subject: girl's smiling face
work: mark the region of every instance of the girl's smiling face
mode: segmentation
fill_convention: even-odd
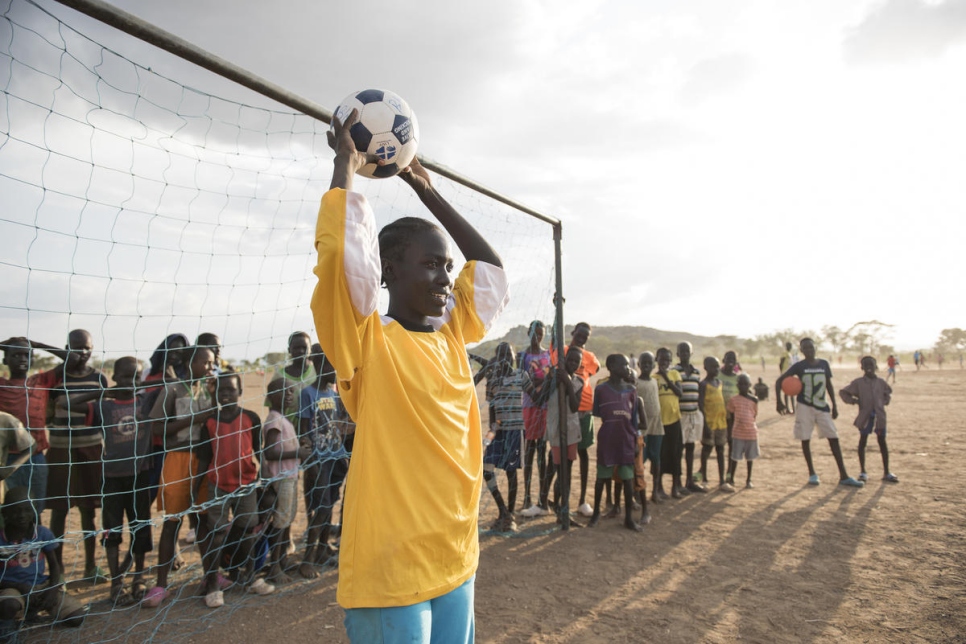
[[[390,316],[413,324],[428,325],[428,319],[442,316],[452,290],[454,263],[448,240],[442,232],[437,230],[427,230],[415,236],[402,255],[402,259],[387,261],[384,272],[390,296]]]

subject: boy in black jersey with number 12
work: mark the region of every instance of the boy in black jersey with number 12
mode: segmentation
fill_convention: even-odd
[[[787,378],[796,376],[801,379],[803,386],[796,399],[798,403],[795,414],[794,437],[802,442],[803,453],[809,472],[809,485],[818,485],[820,481],[813,465],[810,447],[810,441],[813,429],[818,426],[820,436],[827,438],[838,468],[840,477],[839,484],[850,487],[863,487],[864,483],[848,476],[844,464],[839,440],[833,420],[838,417],[837,405],[831,381],[832,375],[829,364],[826,360],[815,358],[816,348],[812,338],[803,338],[800,342],[800,348],[805,358],[789,367],[776,381],[776,391],[782,391],[782,382]],[[777,396],[776,410],[782,415],[789,413],[780,396]]]

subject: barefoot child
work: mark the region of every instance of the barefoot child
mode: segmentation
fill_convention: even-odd
[[[750,393],[751,387],[751,379],[746,373],[738,376],[738,394],[730,399],[726,405],[727,411],[733,415],[734,420],[732,426],[733,445],[729,465],[729,479],[733,481],[738,461],[747,459],[747,468],[746,489],[753,489],[752,476],[753,461],[759,457],[758,430],[756,422],[758,407],[758,400]],[[724,491],[734,492],[734,487],[729,485],[727,489],[722,485]]]
[[[725,382],[718,378],[719,364],[715,357],[706,357],[704,361],[706,376],[699,386],[699,405],[704,415],[704,428],[702,440],[701,467],[701,479],[708,482],[707,466],[711,451],[715,450],[718,467],[719,488],[726,491],[727,481],[725,477],[724,450],[727,441],[728,425],[726,402],[723,392]],[[737,387],[737,381],[740,376],[736,376],[736,396],[740,391]]]
[[[606,484],[613,476],[616,469],[622,482],[626,501],[624,527],[634,531],[640,531],[642,527],[632,520],[634,467],[637,443],[638,401],[635,387],[627,383],[629,368],[627,357],[622,354],[610,354],[605,362],[610,377],[595,388],[593,414],[603,420],[598,432],[597,469],[593,514],[588,525],[593,527],[599,524],[601,498]]]
[[[866,356],[861,359],[861,365],[864,375],[854,380],[840,391],[843,402],[847,404],[857,404],[859,408],[854,424],[860,431],[858,450],[861,471],[858,481],[867,481],[865,453],[869,435],[875,432],[883,463],[884,472],[883,481],[894,483],[899,483],[899,478],[889,470],[889,455],[886,439],[886,406],[890,403],[892,391],[887,382],[876,375],[877,365],[874,357]]]
[[[271,583],[284,583],[290,580],[283,570],[282,562],[288,543],[288,530],[296,515],[298,504],[297,486],[299,470],[299,439],[294,426],[282,412],[284,408],[292,408],[295,395],[293,387],[287,387],[284,378],[277,377],[268,384],[267,399],[270,409],[262,428],[264,447],[262,455],[262,478],[267,481],[265,488],[265,501],[271,509],[270,525],[267,534],[269,549],[269,571],[266,578]]]
[[[328,141],[336,152],[331,188],[323,197],[316,232],[318,282],[311,304],[320,343],[336,368],[340,395],[357,426],[352,465],[348,474],[340,553],[337,598],[346,611],[345,624],[350,642],[382,642],[382,621],[391,619],[398,641],[437,641],[450,643],[471,642],[475,638],[474,585],[479,559],[478,522],[482,475],[482,440],[480,412],[465,344],[480,341],[508,302],[508,283],[500,258],[483,237],[436,191],[426,170],[415,160],[399,174],[443,228],[425,219],[404,216],[377,232],[374,215],[364,196],[351,191],[355,171],[374,159],[357,150],[349,132],[359,116],[356,111],[335,117]],[[467,263],[457,276],[447,234],[451,235]],[[388,289],[388,308],[384,316],[377,310],[381,283]]]

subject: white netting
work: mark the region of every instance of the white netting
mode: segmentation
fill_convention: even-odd
[[[146,375],[154,362],[168,378],[152,382],[162,403],[142,404],[137,420],[114,418],[94,400],[105,431],[119,433],[169,427],[188,408],[198,431],[206,413],[198,405],[180,408],[174,399],[216,397],[208,382],[192,382],[189,364],[199,353],[177,350],[180,344],[194,344],[200,333],[214,333],[220,340],[220,359],[239,373],[243,387],[239,403],[266,421],[265,393],[272,378],[290,365],[289,338],[294,331],[307,331],[315,342],[309,302],[315,284],[313,238],[319,199],[328,186],[332,165],[323,122],[282,109],[253,93],[247,104],[204,92],[205,74],[178,61],[194,87],[151,71],[148,61],[126,59],[27,0],[0,3],[0,190],[4,196],[0,224],[5,249],[0,280],[2,337],[29,338],[35,349],[29,375],[51,370],[63,376],[61,363],[71,330],[87,329],[92,346],[89,364],[105,372],[109,386],[118,357],[136,356]],[[202,569],[196,549],[183,541],[190,526],[181,526],[183,567],[168,578],[170,595],[155,612],[112,605],[107,587],[86,582],[84,538],[96,539],[95,564],[107,573],[100,508],[93,527],[81,523],[77,509],[69,510],[63,529],[63,571],[73,599],[91,608],[87,623],[78,631],[53,628],[46,610],[18,625],[29,638],[87,641],[154,640],[165,624],[163,641],[183,641],[245,604],[245,594],[226,598],[226,610],[206,613],[195,593]],[[550,226],[449,180],[436,177],[438,190],[500,251],[511,279],[513,302],[489,337],[495,338],[536,318],[552,324],[553,244]],[[357,181],[373,205],[379,226],[403,215],[428,215],[403,181]],[[82,426],[89,422],[87,402],[55,407],[62,380],[44,381],[54,392],[38,416],[28,417],[28,430],[51,426],[55,450],[83,447],[79,442],[64,443],[58,423]],[[28,407],[39,381],[16,381],[14,364],[4,373],[3,400],[12,413]],[[73,487],[82,477],[72,460],[66,494],[54,499],[31,482],[30,492],[39,501],[98,501],[110,487],[102,481],[99,494]],[[146,557],[148,587],[155,581],[161,525],[158,509],[151,507],[152,550]],[[303,498],[291,531],[297,559],[301,561],[306,518]],[[329,470],[346,455],[338,443],[318,450]],[[82,461],[98,468],[101,480],[129,457],[121,455],[114,462]],[[8,571],[22,550],[0,547]],[[54,513],[49,507],[40,514],[41,523],[50,528]],[[102,385],[75,383],[73,395]],[[320,485],[339,486],[340,478],[330,473]],[[9,355],[24,347],[17,341],[4,347]],[[338,504],[325,521],[338,524]],[[127,535],[119,551],[122,561],[129,548]],[[303,464],[296,496],[302,500]],[[183,333],[185,342],[162,343]],[[315,380],[310,370],[298,387]],[[156,50],[150,56],[174,58]],[[265,547],[255,544],[253,558]]]

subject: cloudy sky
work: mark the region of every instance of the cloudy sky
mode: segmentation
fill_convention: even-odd
[[[795,2],[688,0],[642,2],[493,0],[483,3],[316,2],[291,0],[219,2],[192,0],[114,0],[113,4],[331,110],[351,90],[385,86],[404,96],[420,117],[421,153],[563,222],[565,318],[603,325],[641,325],[698,333],[748,336],[781,328],[817,328],[877,319],[896,325],[891,340],[901,348],[932,345],[942,328],[966,326],[966,303],[955,287],[964,275],[960,253],[966,227],[966,0],[816,0]],[[184,78],[185,66],[133,44],[54,2],[39,4],[69,23],[164,74]],[[205,90],[230,97],[237,89],[208,79]]]

